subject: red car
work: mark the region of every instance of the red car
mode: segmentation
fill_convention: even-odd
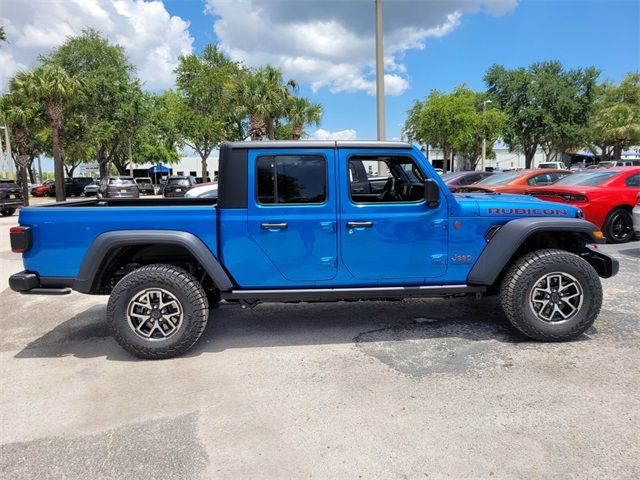
[[[572,173],[568,170],[552,169],[536,169],[534,170],[524,170],[499,173],[486,178],[470,186],[458,188],[456,192],[500,193],[523,194],[532,187],[543,186],[549,185]]]
[[[613,243],[622,243],[630,241],[634,237],[632,212],[637,196],[640,192],[640,167],[623,167],[589,171],[577,173],[560,180],[552,186],[532,190],[527,193],[544,200],[562,203],[569,203],[580,208],[584,212],[585,219],[597,225],[603,232],[608,242]]]
[[[49,186],[54,183],[52,180],[47,180],[49,181],[45,181],[42,185],[37,185],[33,187],[32,186],[31,193],[32,195],[38,197],[43,197],[47,194],[49,190]]]

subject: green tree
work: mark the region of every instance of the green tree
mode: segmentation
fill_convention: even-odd
[[[312,103],[309,99],[302,97],[291,97],[288,102],[285,115],[291,126],[291,139],[295,140],[299,140],[304,133],[304,126],[309,124],[318,126],[321,122],[323,110],[321,105],[317,103]]]
[[[135,69],[127,58],[121,46],[111,44],[95,30],[85,29],[80,36],[71,37],[49,56],[42,58],[44,65],[60,66],[74,78],[82,82],[84,95],[69,103],[67,113],[74,116],[78,121],[73,140],[70,136],[66,139],[78,145],[80,154],[83,144],[87,159],[93,156],[99,165],[101,177],[105,177],[119,147],[127,142],[129,115],[133,104],[141,93],[140,82],[134,77]]]
[[[482,140],[486,135],[489,157],[493,155],[492,146],[500,134],[504,124],[504,114],[495,108],[482,113],[482,103],[487,98],[485,94],[473,92],[462,84],[456,88],[450,95],[434,90],[429,95],[424,101],[416,101],[408,112],[408,116],[404,126],[404,133],[410,140],[439,147],[443,150],[445,172],[452,169],[454,156],[457,153],[468,160],[471,168],[475,168],[477,162],[481,154]]]
[[[0,42],[5,42],[6,40],[6,35],[3,26],[0,26]]]
[[[489,95],[507,116],[504,138],[512,151],[523,151],[526,167],[530,168],[535,154],[539,145],[546,145],[547,151],[563,150],[580,143],[580,132],[584,129],[593,100],[595,84],[599,72],[594,68],[581,69],[566,71],[558,61],[547,62],[535,63],[527,69],[521,68],[509,70],[499,65],[492,66],[485,75]]]
[[[600,86],[598,95],[589,123],[587,143],[593,151],[597,145],[603,158],[620,158],[623,149],[631,145],[640,143],[640,73],[628,73],[618,86],[607,82]]]
[[[207,160],[212,150],[225,140],[236,140],[242,129],[238,117],[243,115],[234,104],[241,71],[240,66],[224,55],[216,45],[208,44],[200,56],[193,54],[181,57],[176,72],[176,85],[180,101],[174,105],[174,112],[180,119],[176,122],[182,135],[184,144],[196,151],[201,159],[202,178],[207,179]]]
[[[13,141],[13,145],[17,152],[17,163],[19,171],[18,175],[22,188],[25,205],[29,206],[29,193],[28,184],[29,178],[28,169],[30,164],[29,151],[29,141],[35,134],[34,130],[37,126],[39,122],[39,114],[40,104],[32,99],[33,97],[26,95],[20,84],[17,84],[16,78],[22,74],[17,74],[19,75],[11,79],[9,93],[2,97],[0,101],[0,108],[3,112],[7,127],[10,131]],[[7,152],[10,159],[13,155],[12,152]]]
[[[22,96],[37,99],[43,106],[50,123],[56,187],[56,201],[62,201],[66,200],[64,185],[64,172],[63,161],[64,153],[61,142],[61,135],[64,125],[64,103],[69,99],[80,94],[81,83],[67,73],[62,67],[54,65],[46,65],[32,71],[19,73],[10,81],[10,88]]]

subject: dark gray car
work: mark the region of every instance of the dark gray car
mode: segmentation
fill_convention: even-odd
[[[98,193],[98,196],[102,198],[139,198],[140,195],[138,186],[132,177],[128,176],[118,176],[116,177],[108,177],[102,180]]]

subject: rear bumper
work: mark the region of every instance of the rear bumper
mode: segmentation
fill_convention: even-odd
[[[13,200],[0,200],[0,208],[12,208],[22,206],[24,205],[24,201],[21,199],[17,199]]]
[[[74,279],[54,277],[40,278],[36,273],[32,272],[23,271],[10,276],[9,281],[9,285],[12,290],[24,294],[37,294],[62,295],[71,293],[71,287]]]

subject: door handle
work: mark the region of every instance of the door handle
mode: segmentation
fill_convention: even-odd
[[[350,221],[346,223],[348,229],[349,228],[369,228],[373,227],[373,222],[371,221]]]
[[[287,229],[288,225],[287,223],[262,223],[261,225],[261,229],[266,230],[283,230]]]

